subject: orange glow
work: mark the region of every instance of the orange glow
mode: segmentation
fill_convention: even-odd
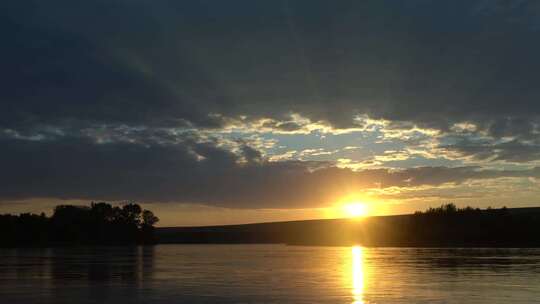
[[[366,216],[368,213],[368,208],[366,204],[361,202],[352,202],[354,203],[347,204],[343,206],[343,208],[345,212],[348,217],[359,217]]]
[[[367,194],[351,193],[350,194],[343,196],[333,204],[332,208],[328,208],[331,212],[334,218],[338,217],[342,218],[346,217],[347,218],[359,219],[368,216],[372,216],[377,215],[380,210],[379,205],[382,203],[375,203],[377,202],[376,198]]]

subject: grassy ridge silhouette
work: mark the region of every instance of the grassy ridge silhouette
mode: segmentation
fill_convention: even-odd
[[[430,208],[423,212],[419,211],[414,214],[390,216],[377,216],[360,219],[341,219],[280,222],[239,225],[199,227],[178,227],[158,228],[156,232],[159,243],[277,243],[311,245],[351,245],[401,247],[540,247],[540,208],[521,208],[481,209],[469,207],[459,209],[453,204],[447,204],[436,208]]]

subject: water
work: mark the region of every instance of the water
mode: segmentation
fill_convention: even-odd
[[[0,303],[356,303],[540,303],[540,249],[440,249],[329,247],[310,247],[275,245],[161,245],[153,247],[126,248],[0,249]]]

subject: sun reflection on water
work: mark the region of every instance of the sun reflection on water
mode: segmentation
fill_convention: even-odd
[[[363,255],[363,251],[362,247],[358,246],[353,246],[351,250],[352,250],[352,294],[354,299],[353,304],[365,304],[364,299],[364,274]]]

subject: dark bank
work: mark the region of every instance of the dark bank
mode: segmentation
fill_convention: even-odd
[[[89,245],[121,245],[152,244],[156,243],[154,224],[160,220],[149,210],[143,210],[138,204],[128,203],[120,207],[103,202],[93,203],[89,206],[60,205],[55,208],[52,217],[47,217],[43,212],[39,215],[27,213],[17,215],[5,214],[0,216],[0,247],[43,247]]]
[[[137,204],[129,203],[119,207],[102,202],[84,206],[58,205],[50,218],[43,214],[0,215],[1,247],[39,247],[103,245],[150,245],[159,243],[168,244],[273,244],[341,246],[360,245],[370,247],[540,247],[540,208],[520,208],[482,209],[468,207],[459,209],[453,203],[407,215],[379,216],[360,218],[297,221],[218,226],[194,227],[171,227],[155,228],[154,224],[160,220],[149,210],[144,210]]]
[[[335,219],[264,223],[240,225],[196,227],[179,227],[157,228],[156,233],[159,243],[186,243],[190,244],[211,243],[279,243],[299,245],[357,245],[378,247],[540,247],[540,208],[508,208],[479,210],[469,207],[458,209],[453,203],[436,208],[431,208],[425,211],[407,215],[385,216],[376,216],[358,219]]]

